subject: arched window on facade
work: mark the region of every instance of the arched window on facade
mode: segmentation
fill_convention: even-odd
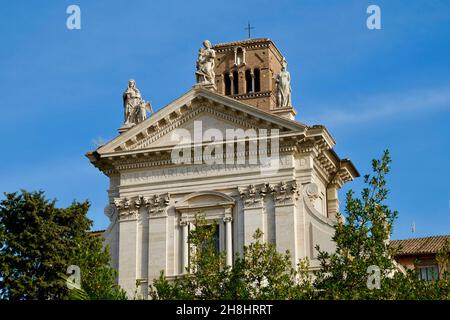
[[[216,252],[224,252],[226,255],[226,263],[229,267],[233,265],[233,255],[234,257],[233,246],[234,239],[233,232],[233,214],[235,203],[235,199],[223,193],[212,191],[207,191],[203,192],[196,192],[189,195],[179,201],[175,206],[175,210],[179,218],[179,232],[180,246],[178,250],[177,269],[182,273],[186,273],[186,269],[189,267],[191,250],[189,238],[189,232],[194,227],[195,221],[195,216],[191,213],[196,212],[204,213],[205,224],[201,226],[197,226],[197,228],[215,228],[213,235],[214,245]],[[201,250],[201,246],[194,249]]]

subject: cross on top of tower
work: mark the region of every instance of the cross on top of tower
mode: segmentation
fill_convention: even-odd
[[[246,28],[243,28],[248,31],[248,37],[250,40],[251,36],[251,30],[256,28],[252,27],[251,26],[249,21],[248,24]]]

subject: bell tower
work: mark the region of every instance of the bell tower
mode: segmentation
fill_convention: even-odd
[[[290,102],[290,76],[283,64],[284,58],[281,53],[272,41],[267,38],[262,38],[217,44],[212,47],[216,51],[215,63],[215,83],[217,88],[217,92],[258,108],[265,111],[290,119],[294,119],[295,111]],[[280,90],[280,84],[279,77],[281,70],[285,70],[283,75],[288,75],[281,80],[284,84],[284,90]],[[286,80],[288,76],[289,80],[286,87]]]

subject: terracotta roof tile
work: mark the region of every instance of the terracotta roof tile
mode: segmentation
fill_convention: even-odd
[[[269,38],[255,38],[253,39],[249,39],[237,41],[230,42],[224,43],[220,43],[213,45],[213,48],[216,48],[228,46],[243,45],[250,44],[263,43],[271,41]]]
[[[95,230],[93,231],[88,232],[93,236],[96,237],[102,236],[106,230]]]
[[[450,235],[445,236],[435,236],[420,238],[416,238],[400,240],[394,240],[390,241],[390,245],[394,247],[399,249],[397,255],[427,254],[428,253],[436,253],[444,247],[446,243],[449,243],[450,239]]]

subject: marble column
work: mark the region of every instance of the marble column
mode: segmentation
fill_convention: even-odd
[[[233,262],[233,252],[232,231],[232,218],[230,214],[223,219],[225,224],[225,228],[226,236],[225,234],[226,240],[226,260],[227,266],[232,266]]]
[[[231,83],[229,84],[231,84],[230,87],[231,88],[230,91],[231,95],[234,95],[235,94],[234,81],[234,77],[233,73],[230,73],[229,78]]]
[[[255,90],[255,75],[253,71],[253,68],[251,71],[251,90],[254,94]]]
[[[182,268],[181,273],[185,274],[186,273],[188,272],[187,269],[189,265],[189,245],[188,238],[189,230],[188,223],[186,220],[182,220],[181,219],[180,224],[182,231],[182,262],[181,266]]]

